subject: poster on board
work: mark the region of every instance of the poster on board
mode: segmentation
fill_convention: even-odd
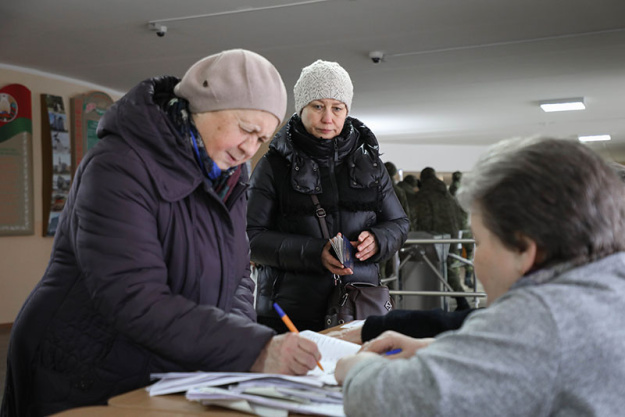
[[[10,84],[0,89],[0,167],[0,231],[0,235],[4,236],[15,235],[29,235],[34,233],[34,217],[32,163],[32,114],[31,91],[25,86],[18,84]]]
[[[113,103],[113,99],[104,92],[94,91],[88,93],[75,96],[70,101],[70,113],[72,117],[72,138],[73,148],[72,152],[73,158],[73,170],[75,171],[85,153],[95,145],[98,141],[96,133],[97,127],[100,119]]]
[[[63,209],[69,193],[71,181],[72,167],[72,147],[70,141],[67,118],[62,97],[42,93],[41,97],[42,119],[42,167],[43,217],[44,236],[54,236],[60,215]]]

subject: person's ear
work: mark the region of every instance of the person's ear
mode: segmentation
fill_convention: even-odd
[[[524,250],[519,250],[517,260],[517,267],[520,273],[520,277],[524,275],[533,268],[538,260],[538,249],[535,241],[524,235],[519,236],[519,238],[524,244],[525,248]]]

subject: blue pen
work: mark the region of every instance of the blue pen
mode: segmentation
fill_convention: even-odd
[[[386,352],[383,354],[386,356],[388,356],[400,353],[403,350],[399,348],[398,349],[394,349]]]

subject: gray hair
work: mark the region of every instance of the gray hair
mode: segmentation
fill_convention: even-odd
[[[586,146],[569,140],[546,138],[516,139],[503,140],[494,145],[481,156],[473,170],[464,176],[462,186],[458,192],[458,200],[465,210],[480,210],[485,227],[497,237],[509,249],[524,250],[526,245],[520,236],[526,236],[536,242],[538,250],[542,252],[542,264],[573,260],[580,258],[598,258],[625,249],[625,187],[608,163]]]

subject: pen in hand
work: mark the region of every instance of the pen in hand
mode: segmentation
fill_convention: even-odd
[[[274,303],[273,306],[276,311],[289,330],[293,333],[297,333],[298,334],[299,332],[290,319],[284,312],[281,308],[277,303]],[[318,360],[317,364],[320,369],[325,372]]]
[[[398,348],[399,349],[396,349],[390,350],[384,353],[385,356],[388,356],[400,353],[403,350]]]

